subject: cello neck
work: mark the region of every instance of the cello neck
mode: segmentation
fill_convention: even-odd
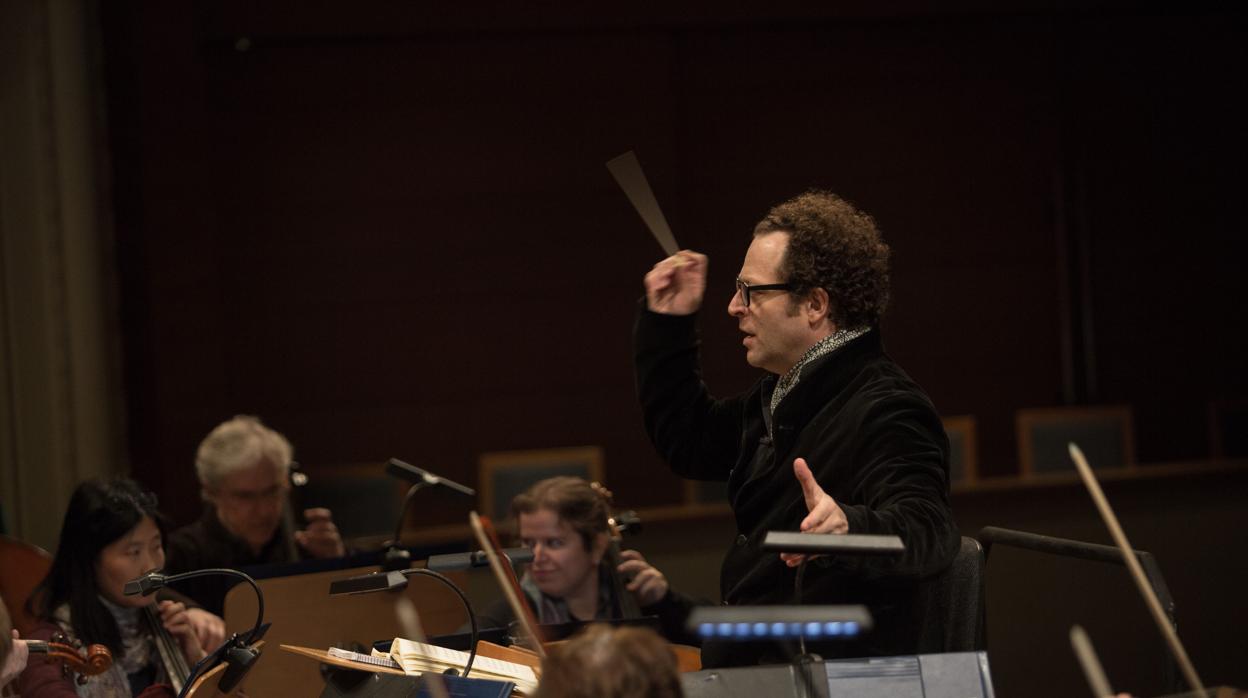
[[[156,604],[151,604],[143,608],[145,617],[156,644],[159,661],[175,692],[180,693],[190,673],[190,668],[179,644],[163,625],[160,612]]]
[[[626,589],[626,581],[617,569],[622,561],[621,553],[618,538],[611,538],[608,550],[609,571],[611,583],[616,600],[620,617],[626,619],[633,619],[642,617],[640,607],[635,597]]]
[[[622,561],[620,544],[624,531],[640,524],[634,512],[614,512],[613,493],[599,482],[593,482],[589,484],[603,500],[609,513],[608,522],[608,548],[607,555],[610,579],[616,602],[616,606],[621,618],[628,619],[640,618],[642,614],[636,599],[626,588],[627,581],[620,574],[618,568]]]
[[[287,555],[291,562],[299,561],[301,557],[294,536],[295,532],[299,530],[301,522],[295,512],[302,512],[304,504],[304,488],[309,480],[307,474],[302,471],[299,463],[292,461],[287,475],[289,484],[288,491],[283,503],[282,520],[283,530],[282,534]]]

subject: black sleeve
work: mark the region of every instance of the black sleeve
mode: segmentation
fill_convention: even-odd
[[[201,568],[199,557],[200,546],[193,538],[188,527],[173,532],[167,537],[165,553],[166,557],[164,570],[165,574],[176,574]]]
[[[634,335],[636,386],[644,416],[646,430],[653,444],[675,473],[687,478],[701,480],[726,480],[735,462],[741,439],[743,399],[715,400],[700,377],[696,316],[673,316],[654,313],[646,308],[643,300],[639,306]]]
[[[693,633],[689,632],[686,628],[688,618],[695,606],[704,605],[711,605],[709,601],[694,598],[679,592],[669,587],[668,593],[659,602],[641,609],[644,615],[653,615],[658,617],[664,637],[671,642],[696,646],[700,644],[700,639]]]
[[[220,560],[211,559],[206,548],[207,544],[196,532],[196,528],[193,524],[176,531],[170,535],[166,546],[166,564],[164,570],[166,574],[175,574],[213,567],[232,567]],[[216,615],[224,617],[223,607],[225,595],[236,581],[222,577],[197,577],[196,578],[175,583],[177,591],[189,598],[205,610]]]
[[[859,464],[854,485],[853,504],[841,505],[849,523],[849,533],[898,535],[906,545],[905,553],[900,558],[817,558],[818,566],[847,570],[864,578],[880,576],[924,577],[946,568],[956,554],[960,543],[960,535],[954,522],[948,494],[948,442],[939,419],[930,404],[918,399],[893,399],[876,403],[863,423],[863,436],[856,460]]]

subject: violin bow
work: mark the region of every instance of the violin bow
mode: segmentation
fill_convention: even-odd
[[[1161,632],[1178,663],[1190,688],[1199,695],[1205,695],[1206,691],[1174,629],[1167,619],[1157,596],[1149,584],[1137,557],[1082,451],[1073,443],[1068,443],[1068,449],[1082,479],[1121,553],[1135,583]]]
[[[530,640],[537,655],[544,659],[546,655],[542,636],[539,631],[537,621],[528,605],[523,600],[524,595],[509,561],[499,552],[501,548],[495,529],[489,519],[472,511],[469,515],[469,522],[479,545],[486,554],[490,566],[517,620]]]

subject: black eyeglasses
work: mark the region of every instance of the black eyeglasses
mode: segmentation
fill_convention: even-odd
[[[751,285],[737,278],[735,283],[737,291],[741,294],[742,302],[747,308],[750,304],[750,297],[752,292],[774,290],[792,291],[793,285],[788,283]]]

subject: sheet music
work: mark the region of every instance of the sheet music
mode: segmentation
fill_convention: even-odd
[[[422,673],[426,671],[440,672],[447,668],[462,669],[467,663],[468,653],[425,643],[399,638],[395,638],[391,648],[391,657],[397,659],[406,673]],[[477,655],[474,660],[470,676],[478,678],[497,678],[514,682],[519,690],[529,694],[537,687],[537,677],[532,668],[524,665]]]
[[[384,655],[372,655],[360,653],[335,647],[330,647],[326,652],[331,656],[351,661],[363,663],[395,669],[399,669],[403,668],[392,658]]]

